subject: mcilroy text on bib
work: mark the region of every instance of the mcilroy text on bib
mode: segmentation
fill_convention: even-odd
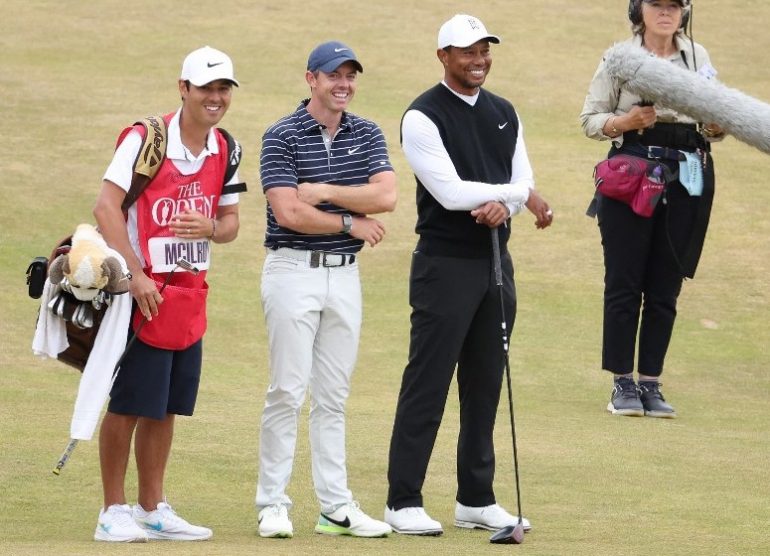
[[[208,270],[210,266],[210,243],[209,239],[187,240],[171,236],[152,237],[148,241],[151,267],[154,273],[165,273],[173,271],[179,259],[184,259],[200,270]],[[177,272],[183,269],[179,268]]]

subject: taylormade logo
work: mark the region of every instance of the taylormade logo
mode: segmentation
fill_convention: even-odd
[[[163,133],[160,124],[157,119],[153,117],[149,117],[148,120],[153,131],[153,138],[151,143],[143,154],[143,161],[152,167],[162,162],[163,154],[160,149],[163,139]]]

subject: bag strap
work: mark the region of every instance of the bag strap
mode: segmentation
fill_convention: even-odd
[[[245,182],[227,185],[238,170],[242,157],[242,149],[238,141],[231,136],[224,128],[217,128],[226,141],[228,154],[227,161],[227,165],[223,181],[222,195],[228,194],[237,193],[248,191]]]
[[[128,208],[134,203],[155,176],[165,158],[168,139],[167,125],[162,117],[150,116],[134,124],[133,129],[137,130],[142,137],[143,141],[134,163],[132,180],[128,191],[121,206],[122,212],[127,212]]]

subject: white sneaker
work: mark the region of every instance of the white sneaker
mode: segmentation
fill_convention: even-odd
[[[288,510],[286,505],[282,504],[274,504],[263,508],[258,515],[258,529],[260,537],[279,538],[289,538],[293,537],[293,526],[288,516]]]
[[[126,504],[114,504],[105,510],[101,508],[94,536],[95,541],[124,542],[148,542],[148,534],[133,520],[131,507]]]
[[[498,504],[494,504],[482,507],[472,507],[463,505],[457,502],[455,512],[455,526],[463,528],[477,528],[495,531],[507,526],[515,526],[518,522],[519,518],[510,514]],[[528,532],[531,528],[531,524],[526,518],[522,518],[523,529]]]
[[[211,529],[191,524],[178,515],[168,503],[160,502],[156,509],[148,512],[138,504],[133,507],[133,516],[136,523],[146,531],[149,538],[157,540],[192,541],[209,540],[213,534]]]
[[[402,534],[406,534],[426,536],[438,536],[443,534],[443,530],[441,524],[437,521],[432,519],[425,511],[423,507],[408,507],[397,510],[393,510],[386,506],[384,514],[385,522],[389,524],[395,532]]]
[[[391,533],[392,529],[387,523],[373,519],[364,513],[357,502],[353,501],[340,506],[332,512],[321,512],[315,528],[316,533],[332,535],[349,535],[357,537],[384,537]]]

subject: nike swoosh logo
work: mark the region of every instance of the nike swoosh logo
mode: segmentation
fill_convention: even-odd
[[[101,529],[107,533],[109,533],[112,527],[111,525],[103,524],[105,523],[100,523],[99,526]]]
[[[348,154],[353,154],[359,150],[361,146],[359,144],[359,146],[349,149],[348,150]]]
[[[348,48],[334,48],[334,52],[337,53],[348,50]]]
[[[155,523],[145,522],[145,525],[151,529],[155,530],[156,531],[162,531],[163,527],[162,523],[159,521]]]
[[[342,521],[338,521],[333,519],[327,515],[322,513],[321,515],[328,521],[335,525],[336,525],[343,528],[349,528],[350,526],[350,522],[349,517],[346,516],[344,520]]]
[[[505,128],[508,124],[510,122],[506,122],[502,124],[498,124],[498,128],[501,130]]]
[[[223,64],[225,62],[210,63],[210,62],[206,64],[208,68],[212,68],[219,65]]]

